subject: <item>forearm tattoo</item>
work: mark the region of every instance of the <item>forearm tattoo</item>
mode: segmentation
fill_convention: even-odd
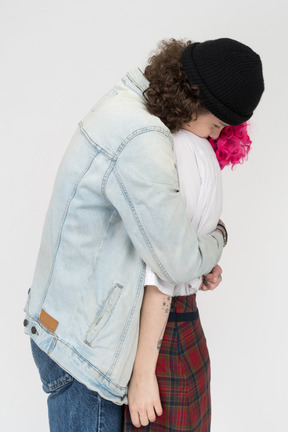
[[[165,297],[164,296],[162,303],[162,310],[167,316],[167,318],[164,324],[160,334],[159,339],[157,343],[157,350],[160,351],[166,326],[171,305],[171,297],[169,296]]]
[[[162,306],[162,311],[164,311],[168,314],[170,312],[171,302],[171,298],[169,295],[168,297],[164,297],[163,299]]]

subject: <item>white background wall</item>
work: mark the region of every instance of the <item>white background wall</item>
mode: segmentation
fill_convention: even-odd
[[[105,92],[127,71],[136,66],[143,67],[149,54],[162,38],[190,38],[196,41],[225,37],[235,38],[249,45],[260,54],[263,60],[266,90],[252,122],[253,149],[246,165],[223,172],[225,200],[223,219],[228,226],[230,241],[222,257],[223,283],[213,292],[199,292],[198,303],[211,357],[212,371],[212,432],[287,432],[287,294],[288,286],[287,263],[287,186],[288,145],[287,140],[287,57],[288,23],[283,0],[268,2],[252,0],[233,1],[229,0],[174,1],[160,0],[108,0],[103,2],[88,0],[0,0],[0,31],[1,61],[0,73],[1,163],[0,201],[1,205],[1,356],[0,431],[48,431],[46,401],[22,326],[27,291],[32,280],[44,219],[58,164],[78,123],[101,95]]]

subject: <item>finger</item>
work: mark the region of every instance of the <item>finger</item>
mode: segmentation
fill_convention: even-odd
[[[217,271],[218,272],[208,274],[205,278],[206,284],[207,287],[210,284],[217,284],[216,287],[219,284],[222,279],[222,274]]]
[[[213,284],[217,283],[219,278],[217,277],[219,276],[215,276],[210,274],[211,275],[207,275],[207,277],[205,279],[206,282],[205,285],[208,286],[211,284]]]
[[[149,423],[148,417],[147,416],[147,412],[145,411],[141,411],[140,413],[139,411],[139,416],[141,425],[143,426],[147,426]]]
[[[218,274],[217,282],[215,282],[215,287],[217,287],[222,281],[222,275],[220,274]]]
[[[222,280],[222,276],[220,275],[218,275],[217,282],[214,283],[208,282],[208,285],[207,286],[209,290],[213,290],[218,287],[218,286]]]
[[[161,416],[163,413],[163,409],[161,404],[160,399],[154,404],[155,413],[156,411],[157,416]]]
[[[147,415],[149,422],[154,422],[156,419],[156,415],[154,410],[153,407],[149,408],[147,411]]]
[[[129,409],[130,413],[131,421],[134,426],[138,428],[139,426],[140,428],[141,424],[138,412],[136,411],[132,411],[134,410]]]
[[[219,280],[218,278],[216,283],[212,283],[211,281],[206,280],[204,285],[203,290],[204,291],[212,290],[216,288],[220,282],[220,278]]]
[[[212,273],[207,274],[204,279],[204,282],[203,282],[207,287],[209,283],[213,283],[217,282],[218,278],[218,273],[217,275],[213,273],[212,274],[213,269],[211,272]]]
[[[209,291],[214,289],[216,287],[214,285],[210,285],[203,291]]]
[[[223,271],[221,267],[218,265],[216,265],[212,270],[212,272],[211,272],[214,276],[218,277],[219,273],[221,275]]]

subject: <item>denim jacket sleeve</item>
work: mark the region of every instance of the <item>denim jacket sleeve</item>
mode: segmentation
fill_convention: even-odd
[[[160,278],[175,284],[189,281],[208,272],[216,265],[220,258],[223,246],[223,239],[221,234],[215,231],[207,236],[197,236],[187,215],[183,199],[180,193],[174,154],[172,146],[172,139],[169,133],[160,128],[145,128],[137,131],[128,138],[108,178],[105,191],[107,197],[119,212],[129,236],[135,248],[141,257]]]

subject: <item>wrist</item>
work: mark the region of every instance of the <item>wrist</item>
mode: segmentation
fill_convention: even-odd
[[[146,380],[150,377],[152,377],[155,375],[156,371],[156,365],[148,366],[146,365],[142,367],[139,365],[134,365],[132,374],[134,378],[136,378],[139,380],[144,379],[142,380]]]
[[[137,353],[133,368],[133,375],[137,376],[137,377],[141,378],[141,376],[150,376],[155,374],[158,356],[158,351],[154,355],[146,356],[146,352],[141,354],[141,351]]]

